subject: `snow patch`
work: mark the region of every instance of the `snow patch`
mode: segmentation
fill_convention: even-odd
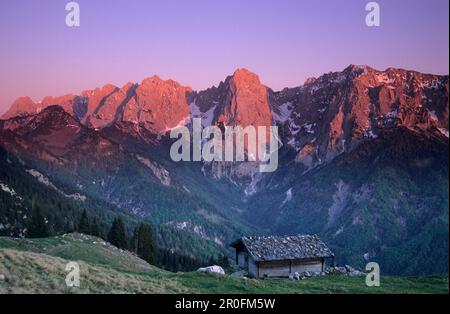
[[[439,121],[439,120],[435,111],[433,110],[428,110],[428,112],[432,120]]]
[[[389,112],[384,115],[384,118],[388,120],[392,120],[396,119],[398,112],[398,110],[396,109]]]
[[[190,114],[182,119],[173,127],[166,127],[164,131],[164,132],[168,132],[178,128],[182,127],[186,125],[189,120],[190,122]]]
[[[58,190],[56,186],[46,177],[42,174],[36,170],[32,169],[27,170],[25,171],[31,175],[31,176],[35,177],[38,181],[39,182],[55,190]]]
[[[278,113],[274,112],[273,113],[274,121],[282,123],[284,123],[290,119],[293,110],[293,106],[292,102],[286,102],[278,107]]]
[[[202,113],[199,107],[196,103],[195,101],[191,103],[190,103],[189,107],[190,109],[191,115],[194,119],[195,118],[201,117]]]
[[[389,76],[385,73],[380,73],[375,75],[375,78],[378,83],[385,84],[390,84],[394,83],[395,80],[388,77]]]
[[[311,134],[315,134],[315,131],[311,129],[315,126],[315,124],[305,123],[302,127],[304,128],[306,133]]]
[[[87,197],[78,193],[72,194],[67,194],[63,191],[57,188],[48,178],[38,171],[33,169],[29,169],[25,171],[35,178],[41,183],[47,186],[63,195],[67,198],[70,198],[78,201],[82,201],[84,202],[87,198]]]
[[[22,200],[22,197],[21,197],[16,193],[14,189],[9,187],[9,186],[5,184],[0,182],[0,189],[3,191],[20,200]]]
[[[339,73],[336,77],[330,80],[333,83],[337,84],[342,82],[346,80],[346,75],[342,73]]]
[[[335,232],[334,236],[338,236],[339,234],[343,233],[344,229],[345,228],[341,227]]]
[[[286,196],[280,207],[284,206],[286,203],[292,200],[292,188],[290,188],[290,189],[286,191]]]
[[[449,130],[448,130],[444,128],[438,128],[438,129],[442,134],[448,138],[449,136]]]
[[[289,145],[295,149],[297,151],[301,148],[300,143],[295,139],[297,138],[293,137],[289,139],[287,143]]]
[[[336,221],[344,210],[347,205],[349,199],[350,193],[350,186],[346,184],[341,178],[335,185],[336,191],[332,197],[333,201],[332,206],[328,210],[328,215],[327,228],[332,226]]]
[[[217,244],[222,246],[223,244],[223,240],[216,236],[212,237],[210,237],[202,226],[194,224],[190,221],[183,221],[179,222],[175,221],[170,221],[165,224],[171,226],[172,226],[178,229],[195,234],[196,235],[203,239],[207,240],[212,241]]]
[[[159,180],[162,184],[166,186],[170,186],[171,182],[171,179],[169,171],[167,171],[164,167],[152,162],[152,161],[139,155],[136,155],[137,160],[151,170],[153,173]]]
[[[247,196],[250,196],[254,194],[259,190],[257,190],[257,186],[258,182],[262,179],[262,176],[260,172],[255,172],[251,174],[251,181],[248,185],[244,190],[244,194]]]
[[[364,131],[364,135],[362,135],[366,138],[371,139],[376,139],[378,136],[374,133],[372,129],[365,129]]]
[[[205,112],[202,112],[198,105],[197,105],[195,101],[190,104],[191,119],[192,118],[201,118],[202,120],[202,126],[204,127],[213,125],[212,124],[212,122],[214,117],[214,113],[217,106],[217,102],[213,102],[215,105]]]

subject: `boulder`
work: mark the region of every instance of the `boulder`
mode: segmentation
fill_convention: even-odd
[[[366,274],[358,270],[353,270],[350,274],[350,276],[365,276]]]
[[[225,274],[225,272],[222,267],[215,265],[212,266],[204,267],[198,269],[197,272],[211,273],[215,273],[223,275]]]
[[[345,267],[346,271],[350,273],[354,271],[355,269],[352,267],[348,265],[343,266]]]
[[[365,273],[352,267],[348,265],[343,266],[345,267],[336,267],[326,268],[325,273],[327,275],[338,275],[357,276],[363,276],[366,274]]]
[[[306,277],[311,277],[312,276],[311,272],[307,271],[303,273],[303,276]]]
[[[343,275],[347,274],[347,269],[344,267],[335,267],[334,269],[334,273],[340,275],[338,274]]]
[[[297,272],[293,272],[295,273],[291,273],[289,276],[289,279],[292,280],[297,280],[295,281],[302,280],[306,277],[302,276],[304,275]]]

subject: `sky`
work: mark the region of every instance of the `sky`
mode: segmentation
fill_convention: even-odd
[[[0,0],[0,114],[6,111],[12,102],[20,96],[30,96],[36,101],[47,95],[57,96],[102,86],[109,82],[119,86],[129,81],[138,82],[155,74],[164,79],[172,79],[198,90],[216,85],[241,66],[258,74],[264,84],[276,90],[301,85],[306,78],[344,69],[348,64],[365,64],[381,70],[391,67],[411,69],[434,74],[448,74],[449,62],[449,0],[377,0],[380,7],[380,27],[368,27],[365,22],[367,0],[146,0],[79,0],[80,12],[80,27],[68,28],[66,24],[66,0]]]

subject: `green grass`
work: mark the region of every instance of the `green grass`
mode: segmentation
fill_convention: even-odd
[[[308,293],[323,294],[350,293],[355,294],[378,293],[448,293],[448,276],[408,277],[382,277],[380,287],[370,287],[366,286],[364,277],[332,276],[328,276],[312,278],[300,281],[291,281],[284,279],[275,279],[263,280],[245,279],[228,277],[224,278],[205,274],[190,273],[179,276],[181,282],[185,282],[190,285],[191,289],[201,293],[265,293],[269,294],[274,293],[282,293],[293,294]]]
[[[247,293],[255,294],[288,293],[442,293],[448,293],[449,282],[448,275],[420,277],[381,277],[381,287],[366,287],[364,277],[330,276],[306,279],[302,281],[291,281],[284,279],[259,280],[199,273],[171,273],[150,265],[131,254],[117,249],[99,239],[76,234],[67,236],[42,239],[16,239],[0,237],[0,274],[5,275],[6,280],[0,282],[0,293],[194,293],[226,293],[230,294]],[[81,288],[67,288],[64,280],[66,275],[65,266],[68,261],[78,261],[81,269]]]
[[[98,238],[75,234],[41,239],[15,239],[0,237],[0,248],[9,248],[24,251],[28,251],[45,254],[73,261],[84,261],[91,264],[100,265],[106,265],[115,269],[132,270],[154,270],[156,268],[126,251],[122,251]]]

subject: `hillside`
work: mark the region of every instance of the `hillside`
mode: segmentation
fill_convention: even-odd
[[[64,232],[72,232],[76,229],[81,213],[84,208],[88,209],[90,216],[98,218],[102,235],[106,236],[112,220],[119,214],[123,219],[130,234],[140,217],[124,211],[106,200],[102,200],[94,195],[85,192],[81,193],[57,177],[50,177],[36,170],[36,165],[32,163],[26,163],[21,159],[0,147],[0,236],[23,237],[26,233],[34,204],[39,206],[43,214],[49,222],[51,234],[60,234]],[[182,249],[187,255],[200,257],[206,259],[218,249],[213,241],[203,239],[187,231],[168,224],[154,225],[155,236],[162,249],[174,249],[178,251]],[[69,174],[64,177],[70,179]]]
[[[152,266],[129,253],[118,249],[100,239],[79,234],[69,234],[64,236],[42,239],[20,239],[0,237],[0,273],[6,277],[0,281],[0,293],[170,293],[363,293],[448,293],[448,276],[410,277],[381,277],[381,287],[367,287],[364,282],[364,277],[333,276],[307,279],[302,281],[276,280],[257,280],[232,277],[228,275],[220,276],[197,273],[171,273]],[[81,270],[81,288],[67,288],[64,282],[65,274],[65,266],[70,260],[79,262]]]

